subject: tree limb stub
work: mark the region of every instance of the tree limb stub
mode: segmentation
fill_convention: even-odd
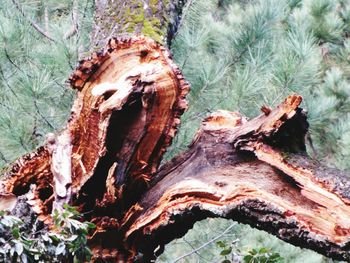
[[[15,205],[17,196],[24,196],[38,216],[50,226],[52,206],[62,207],[62,200],[79,207],[85,219],[94,222],[97,226],[90,238],[90,244],[94,252],[94,260],[148,261],[154,257],[154,250],[186,232],[198,220],[208,217],[220,217],[231,218],[265,230],[292,244],[312,249],[335,259],[350,260],[350,178],[345,173],[325,167],[306,156],[304,141],[308,127],[305,114],[300,107],[301,96],[291,95],[275,109],[262,107],[263,114],[249,121],[237,112],[219,111],[206,118],[188,150],[159,168],[160,160],[175,134],[181,114],[187,106],[185,98],[189,88],[167,50],[149,38],[138,36],[112,39],[103,52],[96,53],[89,59],[83,60],[70,79],[71,86],[79,91],[66,127],[55,139],[15,162],[0,182],[0,208],[11,210]]]

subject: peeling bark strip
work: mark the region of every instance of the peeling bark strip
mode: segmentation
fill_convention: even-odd
[[[291,95],[275,109],[262,107],[263,114],[249,121],[237,112],[219,111],[206,118],[188,150],[176,157],[159,169],[160,160],[175,134],[181,115],[187,106],[185,99],[189,87],[172,61],[168,50],[149,38],[140,36],[113,38],[102,52],[94,53],[90,59],[83,60],[70,78],[70,84],[79,92],[65,130],[53,137],[48,135],[47,143],[32,153],[22,157],[10,167],[0,182],[0,208],[10,210],[16,206],[16,199],[26,200],[36,214],[50,226],[52,207],[61,207],[65,201],[78,207],[85,219],[95,223],[97,227],[89,238],[95,261],[146,262],[155,257],[155,250],[173,239],[182,235],[198,220],[208,217],[220,217],[231,218],[267,231],[292,244],[312,249],[332,258],[350,261],[350,176],[337,170],[326,168],[312,160],[306,155],[304,140],[308,127],[305,114],[300,108],[301,96]]]
[[[63,205],[69,202],[71,198],[71,194],[72,174],[71,175],[72,167],[71,163],[72,149],[71,140],[69,132],[65,131],[56,138],[55,139],[53,134],[49,134],[47,140],[48,144],[48,148],[51,155],[51,171],[53,175],[53,179],[54,185],[53,184],[54,199],[52,213],[55,209],[59,211],[63,210]]]

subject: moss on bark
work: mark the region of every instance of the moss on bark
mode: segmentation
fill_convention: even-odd
[[[91,38],[92,50],[101,49],[111,37],[123,34],[142,34],[152,38],[162,44],[169,44],[172,37],[177,29],[178,23],[180,21],[181,11],[183,6],[186,1],[176,0],[177,1],[161,0],[146,0],[142,1],[138,0],[132,0],[128,1],[124,0],[107,0],[97,4],[95,16],[95,22]]]

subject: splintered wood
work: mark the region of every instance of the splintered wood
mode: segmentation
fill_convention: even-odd
[[[128,240],[136,242],[141,250],[149,249],[151,242],[155,245],[168,240],[169,236],[177,237],[182,235],[184,220],[189,224],[208,216],[231,218],[247,223],[274,234],[282,239],[299,246],[311,248],[330,257],[349,260],[350,216],[350,207],[349,196],[350,184],[349,177],[342,172],[327,168],[307,157],[305,150],[304,139],[307,129],[306,116],[299,107],[302,97],[294,95],[289,97],[275,109],[247,122],[239,113],[229,113],[222,111],[213,114],[206,119],[189,150],[176,158],[159,170],[157,179],[140,202],[142,210],[137,211],[126,235]],[[135,241],[144,238],[144,242]],[[142,246],[147,241],[147,247]]]
[[[66,128],[56,136],[49,135],[46,144],[32,153],[22,157],[9,168],[0,182],[0,208],[11,211],[16,205],[17,197],[25,198],[39,218],[50,227],[52,208],[60,209],[65,201],[78,207],[84,218],[95,223],[97,227],[90,236],[90,245],[93,251],[95,261],[148,262],[156,256],[155,252],[160,253],[167,242],[186,233],[195,221],[208,217],[221,217],[230,218],[265,230],[292,244],[312,249],[335,259],[350,260],[350,177],[343,172],[325,167],[307,156],[304,140],[308,127],[305,114],[299,106],[302,99],[297,95],[291,95],[275,109],[263,106],[261,115],[249,121],[238,112],[218,111],[205,118],[189,149],[159,168],[161,158],[175,135],[181,115],[187,106],[185,98],[189,88],[181,73],[172,60],[168,50],[150,39],[142,36],[113,38],[102,52],[94,53],[90,59],[83,60],[70,77],[71,86],[79,91]]]
[[[138,181],[148,181],[157,168],[166,147],[170,144],[179,123],[179,117],[187,106],[185,99],[189,86],[184,80],[178,68],[173,63],[167,50],[152,40],[144,37],[112,39],[103,52],[94,53],[90,59],[81,61],[77,69],[69,79],[72,87],[79,90],[78,97],[75,102],[66,128],[57,138],[70,138],[73,149],[71,154],[72,178],[71,186],[72,194],[76,195],[84,184],[96,173],[107,171],[117,162],[116,179],[120,188]],[[29,185],[42,178],[49,182],[53,180],[52,170],[62,169],[55,164],[59,161],[53,153],[53,161],[49,152],[58,147],[55,142],[49,142],[34,153],[23,157],[16,162],[6,174],[2,182],[2,192],[7,193],[23,194],[29,189]],[[48,183],[43,183],[43,187],[48,187]],[[130,174],[129,178],[125,177],[126,173]],[[106,178],[107,173],[102,177]]]

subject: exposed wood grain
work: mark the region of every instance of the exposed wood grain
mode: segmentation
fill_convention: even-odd
[[[349,218],[350,206],[348,194],[350,189],[350,181],[344,173],[327,168],[307,157],[303,147],[295,148],[296,141],[300,143],[306,132],[307,125],[304,114],[298,107],[301,100],[300,96],[291,96],[277,108],[248,122],[235,113],[218,112],[206,119],[195,141],[189,150],[173,160],[170,164],[163,167],[159,172],[157,180],[140,202],[138,210],[133,211],[134,215],[129,215],[124,224],[128,226],[125,240],[135,245],[137,251],[141,251],[147,259],[153,258],[150,251],[176,237],[182,236],[192,223],[208,216],[229,218],[249,224],[272,233],[284,240],[296,245],[313,249],[330,257],[346,260],[350,260],[350,223]],[[294,132],[295,140],[291,138],[279,147],[280,139],[290,134],[291,129],[296,130],[298,126],[289,126],[290,123],[300,123],[300,134]],[[284,149],[290,150],[287,154]]]
[[[156,171],[162,156],[175,134],[177,126],[180,122],[179,117],[187,107],[185,96],[189,88],[176,65],[172,62],[169,51],[151,39],[140,36],[112,39],[103,52],[94,53],[90,59],[81,61],[79,66],[70,79],[72,87],[80,91],[72,109],[72,113],[65,130],[56,137],[70,136],[72,145],[71,164],[72,168],[71,189],[73,196],[78,194],[82,186],[87,185],[80,195],[89,195],[89,184],[94,184],[94,176],[101,176],[105,179],[108,171],[114,163],[118,163],[115,171],[117,192],[121,194],[128,185],[137,184],[140,195],[152,175]],[[45,190],[44,200],[53,193],[51,165],[50,142],[35,152],[21,158],[9,169],[1,183],[1,193],[14,193],[18,195],[26,193],[32,183],[38,184],[38,191]],[[102,188],[98,192],[103,199],[104,186],[97,185]],[[112,89],[101,91],[101,87],[108,85]],[[51,203],[47,203],[47,211],[51,210]],[[91,201],[95,202],[95,195]]]
[[[350,260],[350,177],[343,172],[325,167],[307,156],[304,142],[308,128],[305,112],[299,106],[302,99],[299,95],[292,95],[274,109],[262,107],[263,114],[249,121],[238,112],[220,111],[213,113],[204,120],[188,150],[159,168],[160,161],[176,132],[181,115],[187,106],[185,98],[189,88],[181,73],[172,60],[168,50],[149,38],[141,36],[113,38],[105,49],[82,61],[69,80],[72,87],[78,90],[78,95],[65,129],[54,136],[48,135],[46,144],[32,153],[18,159],[8,170],[0,182],[0,209],[16,210],[16,200],[22,204],[26,202],[42,221],[51,226],[51,209],[62,207],[64,201],[76,206],[84,217],[97,225],[89,240],[94,261],[147,262],[155,257],[154,250],[186,232],[198,220],[208,217],[220,217],[231,218],[265,230],[292,244],[312,249],[335,259]]]

